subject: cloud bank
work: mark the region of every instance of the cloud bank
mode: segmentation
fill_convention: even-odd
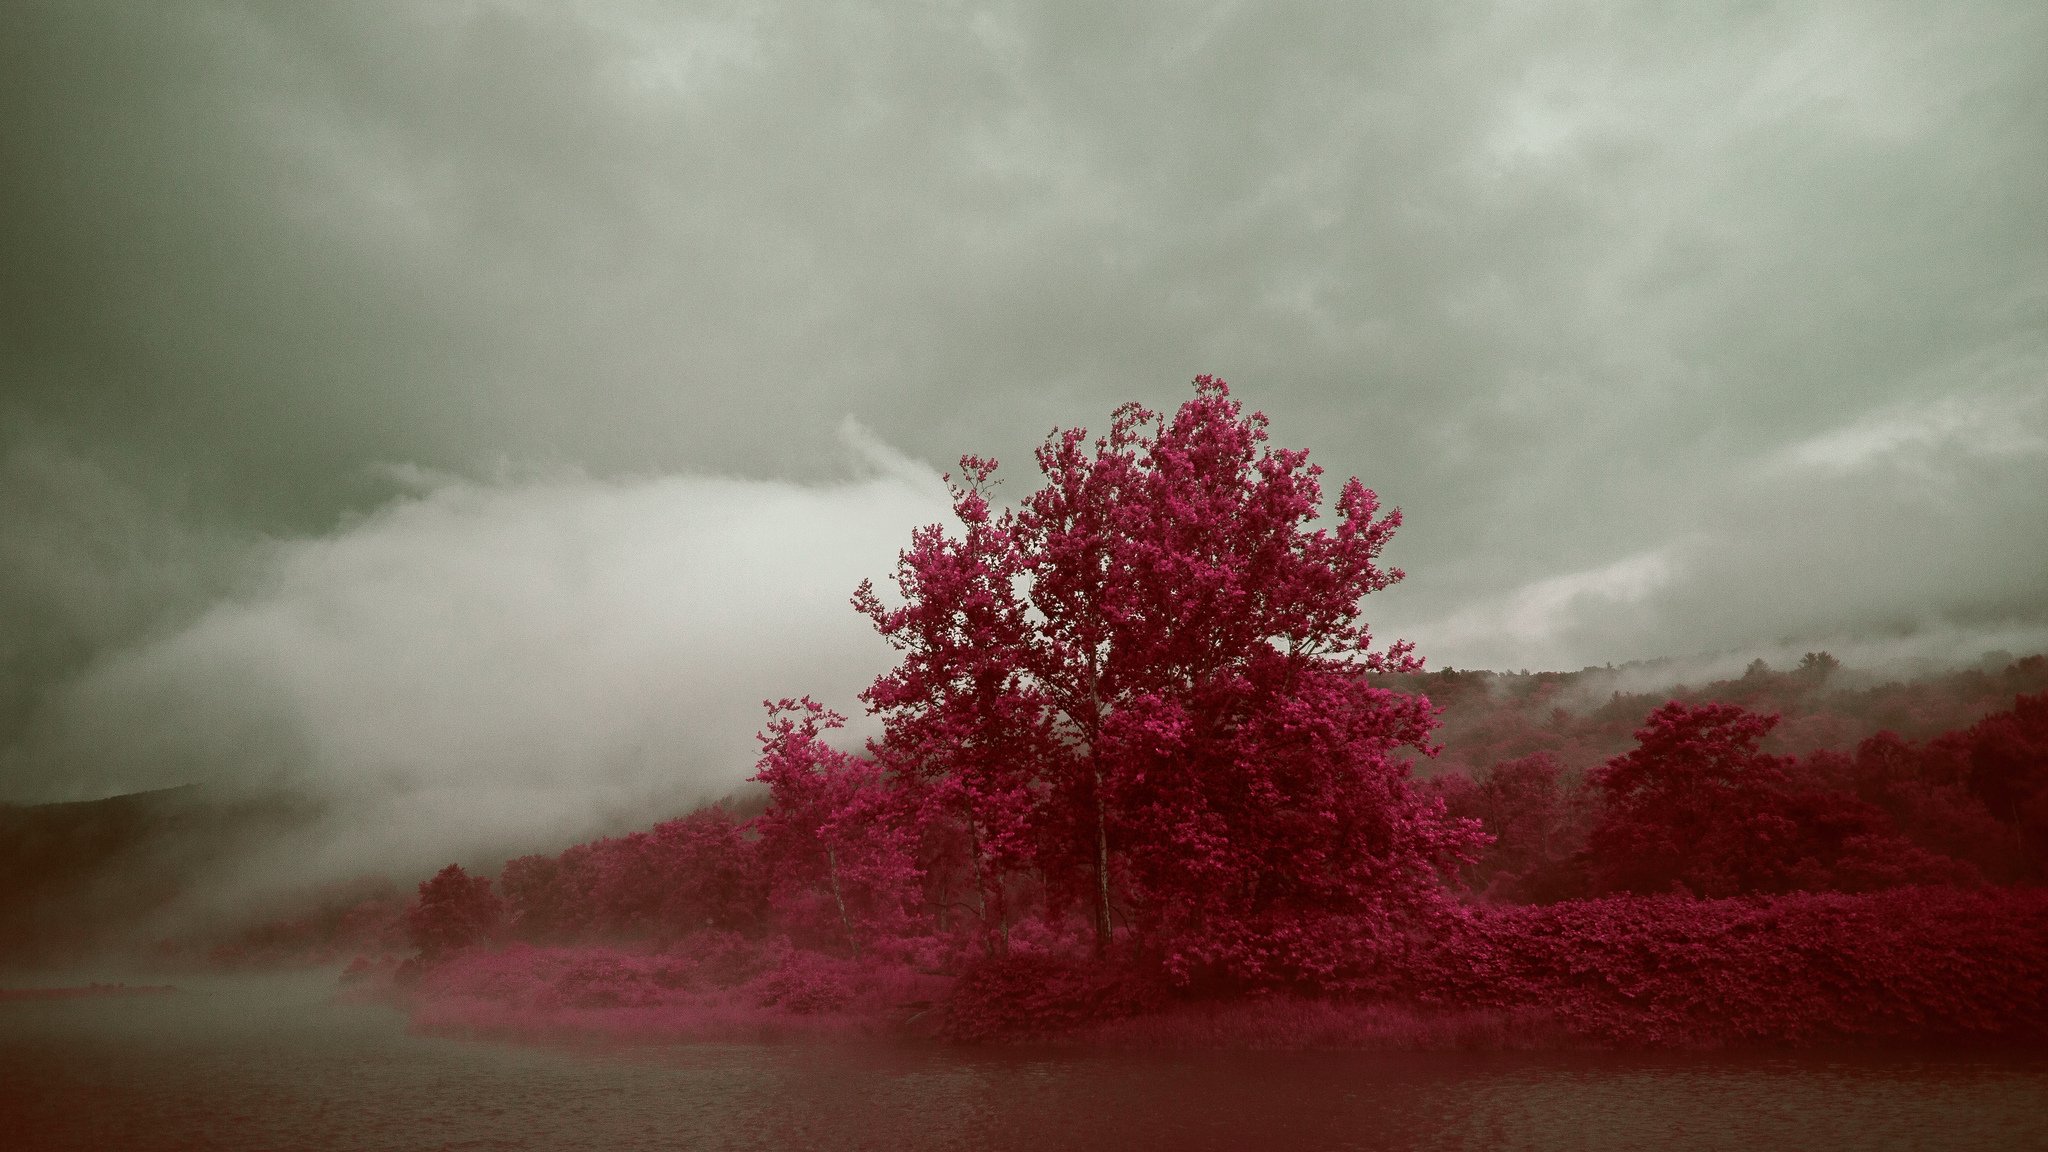
[[[643,824],[728,792],[751,774],[763,698],[809,693],[858,715],[857,692],[888,663],[888,650],[846,602],[860,579],[885,575],[912,528],[948,513],[942,480],[849,424],[844,435],[865,476],[813,485],[688,475],[605,481],[574,475],[478,481],[414,473],[419,489],[326,536],[272,542],[248,561],[244,586],[181,627],[106,657],[52,696],[17,756],[15,770],[71,797],[95,796],[196,781],[231,790],[281,788],[322,798],[334,809],[319,842],[296,848],[297,865],[318,874],[546,843],[601,827]]]
[[[548,801],[551,763],[591,784],[562,819],[592,819],[661,782],[727,780],[745,767],[755,696],[851,690],[865,667],[844,590],[887,567],[928,480],[844,478],[843,417],[920,461],[991,454],[1025,487],[1030,450],[1052,425],[1101,425],[1123,400],[1171,409],[1197,373],[1219,373],[1334,478],[1356,474],[1407,517],[1387,556],[1410,576],[1364,606],[1379,636],[1412,638],[1437,666],[1563,668],[1664,656],[1825,648],[1972,660],[2048,627],[2048,56],[2048,7],[1998,0],[1886,4],[1198,2],[1133,10],[1085,0],[1023,4],[532,2],[261,4],[238,0],[15,4],[0,58],[0,738],[0,796],[74,794],[188,778],[381,780],[515,822]],[[688,702],[730,691],[735,713],[699,719]],[[819,608],[795,609],[797,573],[815,573]],[[526,788],[461,797],[495,771]]]

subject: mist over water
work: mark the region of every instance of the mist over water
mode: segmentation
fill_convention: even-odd
[[[1142,1054],[861,1045],[707,1045],[635,1048],[522,1047],[409,1034],[395,1010],[334,1003],[328,974],[195,981],[169,997],[0,1004],[0,1112],[31,1148],[652,1148],[1123,1149],[1377,1148],[1738,1149],[1801,1147],[2012,1149],[2048,1143],[2048,1059],[1900,1053],[1653,1055],[1604,1053]]]

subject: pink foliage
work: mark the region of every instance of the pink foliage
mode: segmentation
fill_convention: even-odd
[[[2048,1040],[2048,892],[1905,888],[1867,895],[1799,894],[1763,899],[1708,900],[1627,897],[1469,911],[1401,964],[1400,993],[1423,1002],[1462,1008],[1543,1008],[1576,1034],[1608,1043],[1682,1045],[1860,1039],[1967,1039]]]
[[[1726,704],[1687,705],[1674,700],[1654,711],[1638,734],[1638,747],[1597,770],[1592,779],[1602,794],[1603,808],[1588,838],[1588,859],[1594,885],[1602,890],[1647,893],[1679,891],[1706,896],[1805,890],[1865,890],[1912,883],[1969,883],[1976,879],[1973,869],[1914,845],[1898,833],[1882,809],[1849,793],[1792,790],[1793,759],[1761,752],[1759,745],[1778,720]]]
[[[1015,511],[995,516],[986,497],[995,464],[970,456],[953,493],[962,535],[923,528],[900,558],[895,583],[904,604],[890,608],[865,584],[855,601],[903,657],[864,697],[887,725],[877,755],[923,785],[917,795],[953,828],[981,920],[1009,927],[1009,874],[1031,867],[1049,919],[1085,907],[1100,955],[1122,920],[1134,945],[1162,954],[1182,977],[1259,980],[1272,955],[1314,952],[1295,929],[1297,919],[1384,917],[1437,896],[1442,875],[1467,860],[1482,834],[1410,788],[1398,747],[1425,748],[1434,717],[1426,701],[1369,686],[1363,675],[1419,667],[1405,642],[1375,652],[1357,602],[1402,575],[1375,562],[1400,520],[1353,478],[1340,490],[1335,529],[1308,528],[1322,513],[1319,474],[1302,451],[1267,449],[1264,416],[1244,413],[1221,380],[1199,377],[1195,395],[1168,419],[1126,404],[1096,441],[1079,428],[1053,434],[1036,454],[1045,483]]]
[[[420,883],[418,899],[406,914],[407,935],[425,963],[432,963],[471,946],[486,942],[495,936],[502,922],[503,904],[492,891],[489,876],[470,876],[457,864],[450,864],[430,879]]]
[[[879,764],[829,747],[822,734],[843,724],[843,718],[807,698],[768,703],[770,720],[760,737],[764,750],[754,779],[770,787],[770,807],[752,823],[760,838],[755,851],[769,879],[771,905],[786,928],[813,943],[843,945],[857,958],[865,945],[907,932],[921,882],[901,793],[889,787]]]
[[[1318,1042],[1311,1035],[1286,1036],[1288,1026],[1380,1045],[1428,1046],[1493,1030],[1499,1043],[1701,1046],[1858,1040],[2048,1042],[2048,894],[2037,890],[1968,890],[1935,887],[1862,894],[1813,893],[1731,900],[1625,896],[1539,905],[1450,909],[1430,928],[1358,953],[1349,965],[1272,1002],[1295,1005],[1281,1012],[1196,1013],[1168,1005],[1169,987],[1154,973],[1037,955],[980,963],[963,975],[953,994],[947,1035],[979,1042],[1148,1035],[1148,1026],[1108,1028],[1114,1021],[1166,1014],[1183,1020],[1149,1030],[1227,1045],[1300,1046]],[[1193,1004],[1261,1003],[1267,997],[1230,997]],[[1207,1014],[1212,1032],[1204,1039],[1193,1021]],[[1311,999],[1354,1008],[1309,1009]]]
[[[2014,849],[2029,874],[2037,878],[2048,872],[2048,691],[2036,695],[2015,697],[2013,709],[1988,716],[1964,733],[1953,733],[1934,742],[1937,750],[1967,760],[1967,785],[1992,814],[2010,825]]]
[[[708,807],[641,832],[575,846],[556,856],[530,855],[508,862],[499,878],[515,934],[536,941],[608,938],[673,937],[702,929],[743,930],[759,925],[765,911],[765,887],[754,859],[755,843],[724,808]]]
[[[1153,972],[1121,966],[1090,964],[1073,957],[1025,953],[984,959],[969,967],[951,989],[943,1035],[960,1042],[1051,1040],[1081,1034],[1103,1021],[1127,1018],[1165,1005],[1168,993]]]
[[[1569,771],[1586,771],[1629,749],[1645,715],[1669,698],[1692,704],[1717,702],[1784,717],[1760,745],[1767,753],[1804,756],[1823,749],[1850,750],[1860,741],[1887,730],[1917,744],[1953,730],[1967,729],[1981,717],[2011,707],[2015,696],[2048,691],[2048,654],[2015,659],[2001,669],[1979,668],[1908,678],[1881,677],[1869,671],[1838,668],[1822,673],[1832,659],[1815,652],[1813,666],[1781,672],[1755,669],[1739,677],[1652,693],[1614,692],[1615,685],[1656,674],[1657,662],[1577,671],[1502,672],[1451,669],[1374,677],[1380,685],[1427,696],[1443,711],[1436,739],[1444,746],[1438,765],[1477,777],[1494,765],[1541,752],[1554,756]]]
[[[1785,782],[1784,760],[1759,752],[1757,745],[1777,721],[1728,704],[1688,705],[1673,701],[1655,710],[1637,733],[1638,746],[1595,772],[1593,779],[1603,794],[1604,809],[1590,836],[1596,882],[1605,888],[1648,893],[1683,887],[1698,895],[1721,896],[1758,888],[1756,870],[1773,857],[1772,841],[1789,839],[1793,831],[1769,802]]]
[[[1595,798],[1576,774],[1562,767],[1551,753],[1539,752],[1493,766],[1475,779],[1455,770],[1427,781],[1427,787],[1441,797],[1451,814],[1477,819],[1494,840],[1463,874],[1470,888],[1487,898],[1512,902],[1547,902],[1584,893],[1584,864],[1578,858],[1596,809]]]
[[[994,517],[988,499],[995,463],[969,456],[961,461],[963,479],[953,489],[953,506],[963,534],[955,540],[936,525],[919,528],[899,562],[896,584],[905,601],[900,607],[885,607],[867,582],[857,590],[853,603],[903,656],[895,670],[878,678],[862,698],[888,719],[888,736],[874,751],[908,793],[927,865],[927,898],[943,927],[959,912],[973,917],[984,948],[993,953],[1006,946],[1014,918],[1011,902],[1022,876],[1046,855],[1041,834],[1042,814],[1049,800],[1043,769],[1060,747],[1047,699],[1016,659],[1032,632],[1028,602],[1018,590],[1027,573],[1012,517]]]

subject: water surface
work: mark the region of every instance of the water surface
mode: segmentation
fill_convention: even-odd
[[[333,980],[328,976],[187,983],[177,996],[0,1003],[0,1146],[17,1149],[1207,1149],[1263,1148],[1464,1149],[2048,1148],[2048,1058],[1954,1054],[1143,1054],[989,1051],[877,1046],[669,1046],[603,1050],[526,1047],[410,1035],[394,1011],[329,1003]]]

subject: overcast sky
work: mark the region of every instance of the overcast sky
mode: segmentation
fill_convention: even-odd
[[[1170,408],[1211,372],[1333,476],[1358,475],[1408,520],[1388,554],[1410,577],[1365,605],[1379,635],[1411,637],[1434,666],[1574,667],[1650,656],[1856,647],[1960,659],[2048,643],[2048,7],[2035,3],[1247,4],[97,3],[8,4],[0,45],[0,795],[82,795],[213,776],[382,781],[404,790],[569,789],[594,811],[681,781],[716,791],[747,774],[760,697],[811,692],[842,708],[888,657],[844,599],[943,507],[935,474],[967,451],[1004,459],[1011,494],[1030,490],[1029,449],[1055,425],[1097,426],[1124,399]]]

